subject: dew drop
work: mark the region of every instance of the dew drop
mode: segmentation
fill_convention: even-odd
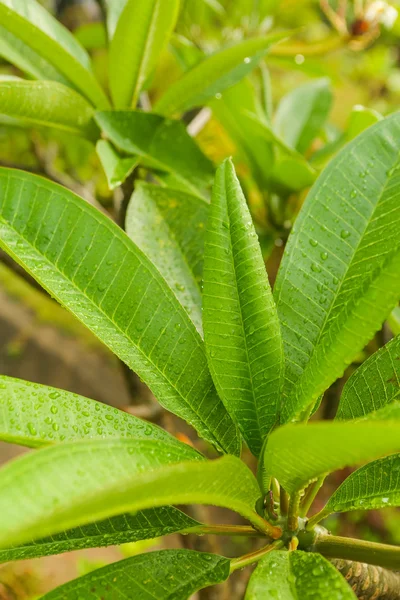
[[[318,245],[318,241],[313,239],[309,239],[309,242],[311,246],[316,247]]]
[[[322,252],[320,256],[322,257],[320,258],[324,261],[327,260],[328,256],[328,253],[326,252]]]
[[[346,239],[350,236],[350,232],[349,231],[344,229],[344,230],[341,231],[341,237],[342,239]]]

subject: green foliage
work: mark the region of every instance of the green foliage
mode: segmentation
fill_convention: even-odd
[[[171,598],[184,600],[201,588],[225,581],[231,572],[259,561],[249,583],[246,600],[264,597],[345,600],[356,597],[346,581],[323,556],[333,556],[400,569],[399,548],[333,536],[315,524],[330,513],[399,505],[400,391],[399,336],[365,360],[344,385],[335,422],[306,422],[342,385],[329,389],[387,321],[383,336],[376,336],[374,347],[391,331],[398,336],[400,290],[399,113],[383,119],[394,82],[385,74],[371,86],[376,99],[371,103],[338,85],[354,71],[362,82],[372,78],[359,51],[367,36],[353,35],[354,23],[326,10],[328,22],[342,32],[317,42],[328,28],[314,2],[301,0],[297,10],[278,10],[277,0],[103,0],[104,20],[83,24],[73,34],[35,0],[0,0],[0,55],[9,62],[0,78],[0,111],[6,132],[19,141],[6,149],[5,165],[28,161],[26,166],[83,193],[90,203],[53,182],[19,170],[0,168],[0,247],[142,379],[163,407],[188,422],[207,443],[177,441],[194,433],[172,418],[161,421],[178,436],[129,414],[66,391],[0,376],[0,440],[34,449],[0,469],[0,562],[151,539],[172,533],[238,535],[265,539],[256,551],[231,560],[212,554],[177,549],[143,554],[96,570],[47,594],[45,598]],[[238,512],[248,525],[212,525],[196,521],[174,506],[194,504],[211,505]],[[365,463],[341,484],[320,512],[308,519],[313,500],[328,472]],[[295,28],[310,21],[320,27],[283,42],[285,27]],[[369,53],[384,68],[379,52],[387,42],[383,35]],[[258,461],[245,452],[239,460],[242,438]],[[321,68],[318,55],[335,50]],[[277,281],[272,295],[268,275]],[[215,451],[233,455],[215,459]],[[279,247],[286,245],[280,267]],[[345,69],[336,64],[346,55]],[[381,34],[379,22],[370,31]]]
[[[326,121],[330,111],[333,99],[329,80],[325,79],[318,79],[298,87],[283,98],[280,103],[277,109],[274,120],[274,128],[278,135],[290,146],[302,153],[307,151],[311,143],[317,136]]]
[[[323,422],[318,423],[287,425],[278,429],[271,434],[267,444],[263,463],[268,475],[276,477],[284,487],[290,493],[305,487],[309,483],[319,477],[335,470],[365,462],[400,450],[400,422],[390,421],[358,422],[341,423]]]
[[[259,600],[263,598],[273,598],[277,600],[296,600],[300,598],[304,600],[352,600],[357,598],[345,581],[332,565],[320,555],[301,552],[281,552],[268,555],[259,563],[250,580],[246,595],[245,600]]]
[[[65,531],[46,538],[39,539],[25,545],[15,546],[10,548],[0,549],[0,563],[5,562],[58,554],[75,550],[122,544],[164,536],[184,530],[187,531],[201,524],[192,519],[178,509],[171,507],[160,507],[156,509],[150,509],[132,514],[127,513]]]
[[[90,58],[71,33],[55,19],[35,0],[0,0],[0,25],[16,38],[23,44],[22,48],[24,63],[33,63],[38,54],[47,62],[51,64],[61,75],[69,81],[71,86],[79,90],[98,108],[106,108],[109,103],[92,72],[90,62]],[[33,55],[26,51],[26,46],[33,50]]]
[[[0,112],[9,116],[20,119],[32,125],[54,127],[71,133],[85,136],[92,139],[96,139],[98,132],[97,128],[92,119],[94,113],[93,108],[83,97],[70,88],[60,83],[43,81],[24,81],[26,80],[10,79],[0,79]]]
[[[234,510],[265,531],[269,529],[264,521],[255,511],[254,507],[259,495],[259,489],[255,477],[242,461],[230,455],[215,461],[204,461],[197,452],[184,444],[179,447],[165,442],[149,440],[114,439],[73,442],[52,446],[24,456],[6,465],[0,473],[0,482],[4,491],[0,501],[0,547],[20,544],[58,533],[71,528],[121,514],[171,504],[210,504]],[[30,494],[31,489],[36,490],[34,495]]]
[[[400,206],[397,190],[399,179],[399,154],[396,136],[400,129],[400,115],[396,114],[372,126],[343,149],[324,171],[308,196],[289,239],[275,286],[275,297],[281,322],[286,361],[283,418],[284,422],[307,414],[320,394],[339,376],[379,328],[398,301],[400,280],[400,241],[398,233]]]
[[[140,93],[146,81],[152,73],[162,50],[166,44],[175,25],[178,13],[179,0],[169,0],[165,2],[161,0],[128,0],[120,16],[110,45],[109,72],[110,88],[115,108],[122,109],[131,106],[135,107]]]
[[[378,410],[400,398],[400,336],[397,336],[362,364],[347,382],[342,393],[336,419],[342,420],[362,417]]]
[[[234,426],[213,388],[201,339],[187,314],[157,270],[128,237],[106,217],[68,191],[52,183],[29,174],[2,168],[0,176],[0,245],[5,248],[67,308],[71,311],[113,351],[142,377],[164,405],[199,429],[206,439],[229,452],[238,453],[239,445]]]
[[[171,115],[203,104],[222,93],[227,88],[235,84],[249,73],[254,68],[267,52],[271,45],[284,38],[284,34],[275,34],[270,36],[248,40],[242,42],[203,59],[167,90],[155,106],[155,111],[162,114]]]
[[[258,456],[265,437],[277,422],[283,375],[283,357],[279,323],[273,298],[257,238],[245,200],[231,162],[226,161],[217,171],[207,228],[204,257],[203,321],[208,362],[218,392],[235,421],[239,426],[243,436],[253,453]]]
[[[400,505],[400,455],[396,454],[373,462],[356,471],[346,479],[331,497],[324,510],[324,513],[349,511],[363,509],[363,510],[383,508],[387,507]]]
[[[139,111],[108,111],[96,113],[96,121],[108,138],[122,151],[142,157],[146,163],[157,169],[171,173],[191,192],[197,194],[211,183],[213,176],[213,165],[204,155],[186,131],[184,125],[179,121],[166,119],[156,114]],[[175,149],[172,153],[171,148]]]
[[[220,556],[186,550],[167,550],[136,556],[103,568],[69,583],[44,596],[42,600],[62,600],[67,597],[71,600],[79,600],[83,597],[88,600],[101,600],[104,596],[105,591],[112,587],[112,600],[123,600],[129,597],[135,597],[141,600],[152,600],[156,598],[160,600],[185,600],[198,590],[211,585],[223,582],[229,575],[229,560]]]

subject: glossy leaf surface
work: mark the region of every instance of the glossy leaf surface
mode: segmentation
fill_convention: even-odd
[[[293,424],[284,426],[274,431],[270,436],[266,447],[264,461],[266,472],[270,475],[276,477],[284,488],[290,493],[304,487],[311,481],[329,472],[376,459],[388,454],[400,452],[400,422],[392,421],[377,421],[340,422],[323,422],[297,425]]]
[[[240,427],[243,436],[254,454],[258,455],[265,437],[277,421],[283,373],[283,357],[279,323],[263,259],[248,207],[231,161],[225,161],[217,171],[206,234],[204,262],[203,323],[208,361],[216,387],[228,410]]]
[[[61,533],[23,545],[0,550],[0,563],[52,555],[88,548],[95,548],[134,542],[148,539],[152,539],[198,526],[199,523],[174,507],[169,506],[150,509],[133,514],[128,513],[65,531]]]
[[[165,279],[181,304],[186,310],[199,332],[202,333],[201,296],[201,288],[205,228],[208,216],[209,204],[201,198],[173,189],[142,183],[137,186],[129,204],[125,225],[127,233],[158,269]]]
[[[302,153],[306,152],[312,142],[317,136],[325,122],[329,114],[332,103],[332,93],[330,87],[330,83],[328,79],[322,78],[300,85],[283,97],[277,109],[274,120],[274,128],[278,135],[290,146]]]
[[[352,473],[340,486],[334,493],[329,500],[324,510],[327,515],[333,512],[343,512],[364,509],[362,510],[376,509],[400,505],[400,454],[396,454],[370,463]]]
[[[102,165],[107,178],[108,186],[112,190],[121,185],[139,162],[137,157],[133,156],[125,157],[120,155],[110,143],[106,140],[99,140],[96,145],[96,151]]]
[[[336,419],[342,420],[363,417],[386,406],[395,400],[400,398],[400,335],[390,341],[383,347],[367,359],[355,372],[346,383],[342,393]]]
[[[373,336],[398,301],[400,282],[400,239],[398,234],[400,221],[400,158],[399,154],[400,114],[397,113],[370,128],[345,147],[327,166],[307,197],[289,239],[275,285],[275,297],[281,322],[286,362],[283,416],[285,421],[307,414],[317,398],[336,378],[341,376],[345,368]]]
[[[132,111],[107,111],[97,113],[96,120],[107,137],[120,149],[128,153],[139,155],[155,168],[172,173],[177,178],[192,192],[198,195],[199,191],[211,184],[214,174],[213,166],[186,131],[184,125],[179,121],[166,119],[156,114],[130,110]]]
[[[110,89],[114,104],[117,109],[135,107],[142,89],[147,78],[151,75],[175,25],[178,14],[179,0],[128,0],[121,13],[110,45],[109,64],[109,73]]]
[[[33,448],[66,441],[96,438],[115,438],[148,439],[163,441],[179,448],[183,445],[164,430],[153,424],[142,420],[120,410],[70,392],[0,375],[0,440]]]
[[[90,58],[71,33],[35,0],[0,0],[0,25],[21,41],[25,46],[29,46],[33,51],[41,56],[56,69],[75,87],[95,105],[100,108],[106,108],[109,103],[103,91],[96,80],[91,69]]]
[[[245,600],[265,600],[269,599],[282,600],[355,600],[356,596],[346,581],[333,565],[319,554],[297,551],[295,552],[274,552],[266,556],[258,565],[252,575],[246,593]]]
[[[162,550],[132,557],[97,570],[85,576],[68,583],[45,595],[41,600],[82,600],[101,600],[108,596],[111,600],[125,600],[129,598],[140,600],[186,600],[199,589],[225,581],[229,575],[230,561],[226,558],[216,555],[186,550]],[[112,597],[106,591],[110,586]]]
[[[31,273],[58,300],[90,329],[120,358],[141,376],[164,406],[192,424],[204,438],[231,453],[238,453],[240,444],[234,426],[213,386],[202,341],[194,326],[161,275],[128,236],[105,216],[69,191],[37,176],[10,169],[0,169],[0,245]]]
[[[257,65],[273,44],[284,38],[287,34],[274,34],[269,36],[246,40],[207,57],[184,74],[182,78],[172,85],[168,89],[156,104],[154,110],[160,113],[169,115],[187,110],[194,107],[202,105],[242,79]]]
[[[206,461],[190,447],[182,443],[179,448],[164,442],[149,440],[96,440],[59,444],[30,453],[7,464],[0,472],[0,481],[3,492],[0,501],[0,547],[20,544],[120,514],[172,504],[209,504],[226,507],[236,511],[263,529],[265,522],[255,511],[254,507],[260,493],[255,477],[244,463],[235,457],[229,456],[213,461]]]
[[[93,108],[82,96],[70,88],[59,83],[44,81],[28,81],[16,79],[5,80],[0,78],[0,113],[12,117],[20,119],[29,124],[43,126],[54,127],[75,134],[81,135],[92,139],[96,137],[98,130],[93,120]]]

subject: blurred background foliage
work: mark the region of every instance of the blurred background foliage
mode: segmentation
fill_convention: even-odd
[[[215,98],[206,107],[188,111],[182,117],[204,152],[217,163],[231,154],[247,195],[262,246],[269,275],[273,282],[287,238],[298,211],[315,177],[341,146],[377,120],[398,109],[400,98],[400,19],[397,14],[397,3],[353,0],[182,0],[180,16],[173,37],[141,99],[141,106],[148,111],[166,89],[203,56],[243,39],[287,29],[288,39],[273,48],[251,75]],[[108,351],[18,270],[17,266],[0,253],[0,372],[63,388],[127,409],[164,425],[183,439],[193,434],[182,423],[155,408],[144,385],[132,378]],[[82,138],[0,115],[0,164],[30,170],[58,182],[105,209],[119,221],[119,212],[132,190],[132,181],[111,190],[94,145]],[[0,567],[0,600],[31,599],[62,582],[121,556],[143,551],[143,545],[133,544],[123,548],[81,553]],[[105,8],[116,0],[41,0],[42,4],[72,31],[91,54],[98,80],[107,87],[107,44],[103,17]],[[332,516],[327,524],[334,533],[400,544],[400,521],[395,510]],[[359,359],[359,363],[400,330],[399,308]],[[345,376],[328,391],[318,416],[332,418],[345,379],[357,365],[352,365]],[[232,588],[200,592],[199,598],[239,598],[244,585],[239,572]],[[2,60],[0,75],[23,76],[16,68]],[[222,540],[222,546],[211,550],[229,555],[244,549],[230,546]],[[330,478],[332,491],[347,473],[340,473]],[[0,463],[8,458],[5,447],[0,445]],[[172,546],[185,545],[185,540],[168,539]],[[142,168],[135,176],[144,179],[149,175]],[[317,508],[324,500],[317,497]]]

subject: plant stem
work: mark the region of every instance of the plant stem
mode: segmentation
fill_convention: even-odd
[[[291,496],[289,505],[288,516],[288,529],[293,532],[297,531],[298,525],[299,508],[300,504],[301,496],[300,492],[296,492]]]
[[[314,526],[327,516],[329,515],[331,511],[327,510],[325,506],[322,510],[312,516],[309,520],[307,524],[307,530],[311,530]]]
[[[264,537],[265,539],[265,534],[264,534],[250,526],[222,525],[201,525],[188,528],[179,533],[185,534],[206,535],[218,535],[235,536],[258,537]]]
[[[280,490],[280,507],[281,515],[285,517],[288,513],[289,507],[289,496],[286,491],[282,488]]]
[[[230,569],[231,573],[246,566],[250,565],[258,561],[270,552],[278,549],[283,547],[283,542],[279,540],[260,549],[246,555],[237,558],[232,560]]]
[[[351,561],[347,561],[340,559],[330,560],[348,582],[350,586],[358,597],[372,600],[380,598],[387,600],[399,600],[400,594],[400,574],[380,567]]]
[[[328,558],[339,558],[359,562],[375,565],[390,569],[400,569],[400,546],[394,546],[355,539],[329,535],[330,534],[322,534],[317,535],[313,545],[310,550],[317,552]]]
[[[303,517],[305,517],[309,511],[325,479],[325,476],[322,476],[314,482],[309,486],[303,499],[301,503],[300,514]]]

